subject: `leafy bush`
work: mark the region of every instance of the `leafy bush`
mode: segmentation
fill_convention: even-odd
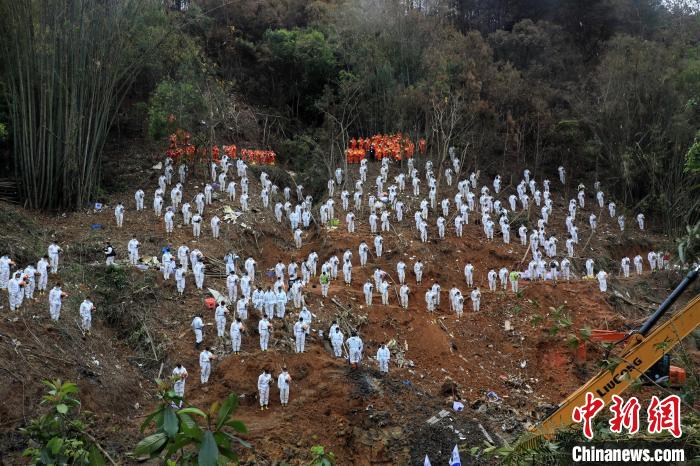
[[[167,382],[159,382],[159,389],[160,406],[148,416],[142,425],[142,431],[153,423],[156,428],[155,432],[141,440],[135,448],[133,453],[138,457],[165,458],[165,464],[212,466],[237,461],[238,455],[233,449],[238,446],[250,449],[250,444],[224,429],[228,428],[238,433],[246,433],[247,429],[243,423],[232,418],[238,406],[238,396],[232,393],[222,403],[214,402],[207,412],[195,407],[190,406],[180,409],[175,407],[181,406],[182,398],[178,397]],[[204,428],[195,422],[194,416],[200,417],[204,424]],[[173,462],[167,459],[177,456],[177,461]]]
[[[29,457],[33,465],[91,465],[95,466],[104,465],[104,460],[92,438],[86,431],[87,425],[84,419],[85,413],[80,411],[80,401],[74,396],[79,392],[76,384],[69,382],[64,382],[60,380],[42,382],[48,389],[47,394],[42,397],[41,404],[49,407],[48,412],[38,418],[31,421],[27,427],[21,429],[21,433],[29,439],[31,446],[24,451],[24,456]]]
[[[316,445],[311,448],[312,460],[307,466],[331,466],[335,464],[335,456],[332,452],[328,451],[321,445]]]
[[[174,81],[168,78],[157,85],[150,99],[148,109],[148,136],[154,139],[161,139],[174,131],[176,121],[178,125],[190,128],[194,128],[206,110],[206,105],[201,93],[194,83],[187,81]]]

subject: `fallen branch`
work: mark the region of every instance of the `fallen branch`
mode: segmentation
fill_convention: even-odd
[[[519,268],[522,269],[522,265],[526,258],[528,253],[531,249],[531,244],[528,240],[528,246],[525,253],[523,257],[519,263]]]
[[[403,246],[405,247],[406,246],[406,242],[401,235],[397,232],[393,226],[393,225],[390,224],[390,227],[392,231],[397,237],[400,241],[402,245]]]
[[[442,321],[442,319],[441,318],[437,318],[436,320],[443,330],[452,338],[454,338],[454,335],[450,332],[449,331]]]
[[[143,320],[141,320],[142,327],[143,327],[146,333],[156,361],[159,361],[160,359],[158,356],[153,340],[148,329],[148,328]]]
[[[98,449],[106,458],[113,466],[117,466],[117,463],[112,458],[109,454],[100,444],[94,436],[89,433],[90,432],[85,431],[84,433],[95,445]]]
[[[36,352],[28,351],[26,355],[34,357],[39,357],[51,359],[58,361],[70,366],[74,366],[77,364],[73,361],[68,361],[64,359],[53,356],[47,354]]]
[[[27,324],[26,321],[22,315],[22,321],[26,329],[34,339],[39,345],[41,348],[45,350],[46,349],[42,342],[38,339],[36,335],[35,335]]]
[[[339,324],[342,328],[342,329],[347,335],[351,334],[351,333],[356,326],[350,324],[348,317],[352,315],[351,311],[343,306],[343,305],[334,298],[331,298],[331,302],[332,302],[341,309],[345,313],[337,315],[337,319]]]
[[[481,423],[478,423],[478,427],[479,427],[482,433],[487,440],[490,444],[494,445],[495,443],[493,439],[486,430]]]
[[[628,304],[646,312],[656,310],[652,307],[648,307],[643,305],[639,303],[637,303],[627,298],[619,292],[617,290],[613,290],[613,295],[614,297],[619,299]]]
[[[400,298],[399,294],[396,290],[396,289],[398,285],[391,275],[387,272],[383,272],[387,275],[393,284],[393,290],[395,291],[396,297],[400,304]]]

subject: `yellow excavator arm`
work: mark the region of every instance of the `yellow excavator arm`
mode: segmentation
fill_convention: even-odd
[[[552,435],[556,430],[573,424],[572,413],[576,407],[584,405],[586,393],[590,392],[605,401],[607,406],[611,401],[613,395],[618,395],[626,389],[700,324],[700,295],[696,296],[679,312],[670,319],[655,328],[655,324],[678,297],[699,274],[696,266],[639,330],[630,333],[626,340],[626,348],[620,357],[620,362],[612,369],[604,369],[561,403],[556,410],[539,424],[530,429],[536,434],[545,435]]]

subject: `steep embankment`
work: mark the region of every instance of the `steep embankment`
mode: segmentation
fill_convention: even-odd
[[[367,269],[358,266],[357,248],[361,239],[371,242],[366,210],[358,213],[357,233],[348,235],[343,220],[337,230],[315,226],[305,233],[303,249],[295,250],[288,224],[276,224],[272,211],[260,206],[258,177],[250,174],[252,211],[222,228],[222,238],[212,240],[207,221],[215,211],[220,217],[229,201],[216,200],[206,211],[202,240],[193,242],[190,227],[178,226],[170,236],[149,208],[158,175],[147,158],[123,176],[129,191],[109,196],[105,210],[46,216],[2,205],[4,233],[0,242],[0,252],[8,252],[23,266],[42,255],[50,239],[56,239],[66,252],[59,277],[69,295],[59,323],[50,322],[45,295],[13,315],[4,309],[0,323],[0,414],[3,420],[3,450],[15,456],[24,444],[14,431],[34,415],[42,390],[40,379],[57,377],[78,381],[85,409],[95,412],[94,430],[105,446],[124,458],[139,437],[138,426],[154,401],[153,377],[169,373],[176,362],[182,362],[191,374],[187,386],[187,402],[204,406],[234,391],[243,397],[237,416],[247,424],[255,450],[242,455],[252,465],[304,459],[310,446],[321,443],[337,454],[341,464],[415,464],[427,452],[446,457],[454,442],[467,446],[480,445],[488,436],[497,443],[511,436],[585,381],[594,372],[594,364],[576,365],[570,343],[583,327],[625,329],[642,314],[611,305],[594,281],[577,279],[569,283],[521,283],[521,293],[489,292],[485,275],[492,268],[520,266],[528,250],[517,242],[486,241],[480,225],[468,224],[461,240],[450,231],[443,242],[430,226],[431,240],[422,244],[412,226],[412,212],[421,198],[406,197],[408,210],[401,225],[393,221],[380,259],[371,254]],[[193,313],[205,312],[206,344],[216,345],[213,311],[205,311],[202,303],[207,294],[197,291],[190,275],[184,299],[177,297],[174,281],[165,282],[157,272],[136,270],[125,265],[126,243],[133,237],[140,239],[143,254],[159,256],[162,246],[186,244],[203,252],[208,264],[205,287],[225,290],[220,259],[229,251],[258,260],[258,281],[270,286],[273,280],[264,273],[280,261],[302,260],[314,249],[322,261],[349,248],[354,254],[353,286],[333,281],[329,299],[322,298],[315,280],[307,289],[306,303],[314,315],[313,331],[304,354],[294,354],[291,328],[297,314],[290,304],[285,322],[277,322],[269,353],[260,353],[256,332],[258,316],[252,313],[240,356],[231,355],[228,346],[216,346],[217,360],[208,387],[200,387],[197,354],[189,326]],[[621,236],[607,215],[599,215],[601,227],[590,239],[586,229],[574,268],[578,278],[586,257],[593,257],[610,272],[613,289],[638,291],[627,301],[636,302],[649,292],[660,301],[673,281],[659,282],[658,277],[614,278],[621,255],[642,252],[663,239],[629,230]],[[379,266],[396,281],[396,264],[401,258],[411,267],[417,257],[426,264],[423,285],[416,285],[413,273],[407,273],[411,294],[409,310],[400,309],[395,288],[390,291],[390,305],[365,306],[360,284]],[[345,332],[357,328],[366,345],[364,366],[351,371],[344,360],[333,358],[328,343],[317,335],[319,329],[326,334],[333,319],[340,319]],[[286,363],[293,378],[290,407],[279,407],[276,388],[272,390],[270,411],[257,410],[256,380],[263,366],[277,372]],[[468,260],[476,267],[475,281],[482,289],[481,312],[473,313],[468,299],[462,320],[449,311],[447,291],[455,285],[468,295],[462,272]],[[92,336],[84,336],[78,326],[78,305],[89,292],[97,305]],[[372,358],[380,343],[393,341],[391,374],[381,377]],[[442,286],[442,305],[433,315],[425,311],[424,293],[435,280]],[[101,246],[108,238],[118,250],[120,271],[109,271],[102,265]],[[548,230],[563,239],[565,195],[555,194],[556,211]],[[449,409],[455,394],[465,400],[466,411],[426,422],[443,409]],[[123,229],[116,229],[110,208],[120,199],[128,206]],[[146,212],[134,212],[132,192],[139,187],[147,192]],[[184,195],[189,201],[202,185],[201,179],[187,182]],[[497,393],[502,402],[486,402],[489,390]],[[531,222],[536,216],[519,214],[518,221]],[[394,363],[403,357],[402,368]]]

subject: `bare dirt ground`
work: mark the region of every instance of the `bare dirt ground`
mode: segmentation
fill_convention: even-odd
[[[337,230],[315,226],[305,233],[303,249],[295,250],[288,224],[276,224],[272,211],[260,206],[258,177],[250,173],[252,210],[234,224],[224,224],[220,240],[212,239],[207,220],[229,203],[218,200],[206,210],[202,240],[194,242],[189,227],[178,226],[169,238],[149,207],[159,174],[148,167],[159,160],[154,156],[125,160],[114,183],[124,191],[105,195],[106,210],[47,215],[0,204],[4,231],[0,235],[0,253],[8,252],[23,266],[43,254],[50,239],[56,239],[66,252],[59,275],[69,296],[58,324],[49,320],[46,295],[11,315],[3,294],[0,327],[0,455],[4,464],[15,464],[25,442],[15,431],[36,414],[42,379],[58,377],[78,382],[83,408],[94,413],[93,431],[106,448],[127,464],[135,462],[128,454],[140,437],[138,426],[154,404],[155,376],[169,373],[176,362],[182,362],[190,373],[186,394],[188,403],[204,407],[234,391],[242,397],[237,417],[247,424],[253,450],[241,452],[243,464],[303,464],[311,446],[320,443],[335,453],[341,465],[418,464],[426,453],[442,462],[456,442],[465,450],[488,439],[503,445],[593,375],[600,348],[590,348],[586,364],[576,364],[574,350],[566,341],[585,327],[624,330],[634,327],[672,289],[679,276],[671,271],[627,279],[619,277],[619,259],[667,246],[667,238],[637,231],[631,223],[622,235],[607,214],[600,214],[599,234],[589,239],[587,224],[581,234],[583,244],[574,263],[575,281],[557,284],[521,282],[522,293],[488,292],[487,270],[519,265],[527,252],[513,233],[511,245],[486,241],[480,225],[466,225],[463,239],[450,234],[441,242],[432,227],[430,242],[422,244],[410,224],[417,199],[410,199],[402,225],[394,222],[380,259],[371,254],[368,268],[359,268],[356,248],[363,238],[371,245],[366,211],[358,216],[356,234],[346,232],[343,217]],[[291,327],[298,313],[289,305],[285,323],[277,322],[269,353],[259,352],[256,313],[249,318],[241,355],[232,355],[228,346],[216,346],[213,311],[204,310],[203,299],[209,295],[196,290],[190,275],[184,300],[177,297],[174,281],[164,283],[159,273],[129,268],[122,294],[107,295],[101,246],[108,238],[117,249],[120,266],[126,267],[126,244],[133,235],[140,240],[144,254],[160,256],[160,249],[170,243],[175,249],[182,243],[199,248],[210,261],[205,286],[225,291],[225,282],[217,262],[229,249],[257,260],[261,272],[317,251],[322,261],[349,248],[354,253],[353,286],[333,281],[329,299],[323,299],[315,280],[307,289],[306,303],[315,316],[305,354],[294,354]],[[422,285],[417,286],[412,272],[406,274],[412,292],[409,310],[400,308],[395,290],[391,291],[389,306],[382,306],[377,295],[372,308],[366,308],[360,286],[378,265],[396,279],[396,263],[402,258],[411,269],[415,258],[422,258],[426,266]],[[328,343],[317,335],[343,315],[365,340],[365,361],[359,370],[351,370],[344,359],[334,359]],[[263,367],[269,367],[275,376],[285,363],[293,379],[289,408],[279,406],[277,388],[271,390],[271,410],[258,411],[256,381]],[[207,387],[200,387],[198,361],[189,324],[196,312],[205,312],[206,340],[219,356]],[[464,317],[459,319],[449,310],[447,291],[455,285],[468,295],[462,271],[468,260],[476,267],[475,281],[482,289],[481,312],[475,313],[466,299]],[[373,357],[379,344],[394,339],[407,364],[398,368],[394,350],[389,376],[381,376]],[[579,278],[586,257],[592,257],[610,273],[610,293],[600,293],[597,282]],[[97,294],[92,336],[83,336],[78,326],[78,307],[86,293]],[[426,312],[423,295],[434,280],[442,284],[442,304],[434,314]],[[559,238],[563,238],[564,195],[555,200],[560,209],[550,223]],[[111,208],[120,199],[127,207],[123,229],[116,229]],[[146,191],[146,212],[133,211],[133,191],[139,187]],[[191,199],[202,182],[187,182],[184,198]],[[461,414],[450,411],[455,394],[467,407]],[[121,309],[123,320],[101,313],[107,307]],[[445,408],[450,414],[432,425],[426,422]],[[563,313],[572,323],[557,324],[556,312]],[[491,404],[485,395],[494,391],[502,401]],[[686,347],[695,358],[697,350],[691,338]],[[260,273],[256,280],[271,285],[273,280]],[[588,218],[592,199],[580,218]],[[482,461],[462,455],[464,463]],[[99,296],[108,296],[112,303],[100,302]],[[627,299],[614,298],[614,289]]]

